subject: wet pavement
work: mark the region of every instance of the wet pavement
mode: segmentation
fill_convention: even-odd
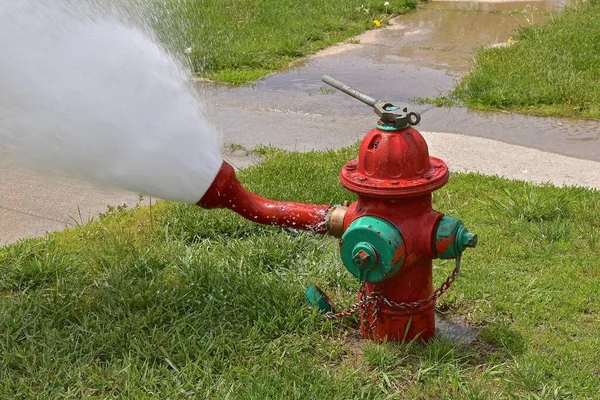
[[[267,78],[251,86],[236,88],[203,85],[201,89],[211,108],[210,117],[221,130],[224,142],[240,144],[250,147],[260,144],[268,144],[292,150],[305,150],[335,148],[353,143],[373,126],[374,118],[368,107],[342,93],[331,91],[321,80],[322,74],[328,74],[376,98],[401,103],[411,103],[410,108],[422,113],[421,131],[458,133],[463,135],[476,136],[578,158],[600,161],[600,121],[582,121],[573,119],[529,117],[516,114],[472,111],[461,108],[439,108],[429,105],[418,105],[410,101],[420,97],[437,97],[451,89],[458,78],[466,73],[472,64],[474,51],[481,46],[506,44],[517,28],[549,18],[546,12],[560,9],[566,3],[559,1],[504,2],[462,2],[434,1],[421,6],[417,11],[395,19],[388,28],[370,31],[360,36],[354,41],[327,49],[283,72]]]
[[[64,178],[50,178],[27,170],[15,168],[0,168],[0,185],[2,192],[0,199],[0,245],[12,242],[24,237],[42,236],[48,231],[60,230],[69,227],[73,227],[87,223],[96,217],[98,213],[107,211],[107,205],[117,206],[123,204],[134,205],[141,201],[137,194],[116,190],[100,188],[86,183]],[[148,205],[149,199],[145,199],[139,204]]]

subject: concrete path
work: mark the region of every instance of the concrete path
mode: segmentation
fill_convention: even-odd
[[[492,3],[430,2],[414,13],[398,18],[390,28],[367,32],[358,38],[361,43],[336,46],[324,51],[284,73],[274,75],[250,87],[236,88],[205,86],[201,88],[209,108],[209,119],[219,128],[225,145],[235,143],[250,148],[262,144],[300,151],[334,149],[354,143],[373,127],[376,117],[369,108],[344,94],[329,91],[320,80],[321,74],[329,74],[377,98],[406,102],[415,97],[432,97],[451,88],[456,78],[467,72],[472,58],[472,49],[478,46],[506,41],[523,16],[497,11],[523,9],[530,4],[543,11],[561,3],[549,1]],[[474,112],[463,109],[441,109],[428,106],[411,105],[423,114],[419,128],[429,143],[430,153],[445,160],[453,171],[474,171],[536,182],[586,186],[600,189],[600,122]],[[22,237],[31,237],[87,221],[106,209],[107,205],[134,204],[138,202],[138,194],[95,188],[87,184],[65,179],[49,179],[27,171],[0,167],[0,243],[8,243]],[[256,160],[243,155],[226,155],[235,165],[246,166]]]
[[[125,203],[131,205],[138,203],[140,197],[136,194],[108,189],[97,188],[89,184],[68,179],[54,179],[43,176],[30,171],[13,168],[2,168],[0,172],[0,244],[12,242],[20,238],[40,236],[49,231],[59,230],[88,222],[99,213],[107,211],[107,205],[117,206]]]

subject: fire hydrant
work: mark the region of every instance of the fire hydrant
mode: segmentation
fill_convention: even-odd
[[[437,298],[449,288],[460,269],[461,254],[468,247],[476,247],[478,237],[468,231],[460,219],[444,215],[432,209],[432,192],[442,187],[449,179],[448,168],[442,160],[429,156],[427,144],[419,132],[411,126],[420,122],[419,114],[367,96],[328,76],[324,76],[323,81],[373,107],[379,118],[376,127],[365,136],[360,146],[358,158],[347,162],[342,169],[339,182],[347,189],[357,194],[359,200],[349,205],[339,206],[317,205],[273,201],[262,198],[244,189],[235,177],[232,167],[225,162],[211,186],[198,204],[205,208],[223,207],[232,209],[251,221],[325,233],[338,237],[341,258],[346,269],[360,281],[358,304],[342,312],[326,314],[329,319],[360,311],[361,329],[363,336],[375,340],[410,341],[414,339],[427,340],[435,335],[435,305]],[[432,281],[432,263],[435,258],[456,260],[456,267],[439,288],[434,291]],[[313,285],[305,292],[310,301],[325,310],[333,311],[333,304],[321,290]]]

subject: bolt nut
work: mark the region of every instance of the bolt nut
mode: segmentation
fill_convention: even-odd
[[[467,231],[463,231],[460,243],[460,246],[464,248],[475,248],[477,244],[478,240],[478,238],[476,234]]]
[[[354,248],[353,255],[352,259],[356,267],[363,271],[368,271],[375,267],[377,259],[377,254],[374,248],[370,244],[365,242],[362,242],[357,244]]]
[[[364,264],[368,263],[369,262],[371,258],[365,251],[361,250],[355,255],[353,259],[355,264],[360,267]]]
[[[476,247],[478,240],[478,238],[476,234],[470,233],[470,237],[471,236],[468,242],[467,243],[467,247],[474,248]]]

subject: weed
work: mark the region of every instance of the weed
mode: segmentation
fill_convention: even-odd
[[[247,149],[242,145],[237,143],[229,143],[226,147],[226,148],[229,152],[242,151],[246,151],[247,153]]]
[[[487,327],[480,332],[480,339],[496,347],[500,352],[512,357],[523,354],[526,350],[527,344],[522,336],[512,330],[501,324],[495,324]]]
[[[514,191],[505,188],[503,198],[493,199],[493,203],[499,213],[518,219],[523,219],[530,222],[544,222],[557,220],[570,214],[572,205],[576,200],[576,196],[567,191],[550,191],[546,190],[542,187],[537,187],[533,185],[525,185],[524,190]],[[553,228],[565,230],[567,226],[566,223],[560,224],[559,223],[552,225],[544,225],[543,231],[550,234]]]
[[[107,207],[107,211],[101,213],[97,216],[101,219],[117,214],[124,211],[128,209],[128,205],[124,202],[123,204],[115,206],[109,205]]]
[[[432,104],[438,107],[452,107],[462,105],[459,101],[451,96],[440,96],[435,98],[427,97],[420,97],[412,99],[411,98],[411,102],[421,105],[428,104]]]
[[[555,220],[551,221],[544,221],[540,223],[538,228],[541,236],[549,242],[552,243],[567,240],[571,231],[571,227],[572,223],[568,220],[565,220],[559,217]]]
[[[320,93],[323,94],[327,95],[328,94],[332,94],[336,91],[334,89],[330,88],[328,88],[320,87],[319,90]]]

